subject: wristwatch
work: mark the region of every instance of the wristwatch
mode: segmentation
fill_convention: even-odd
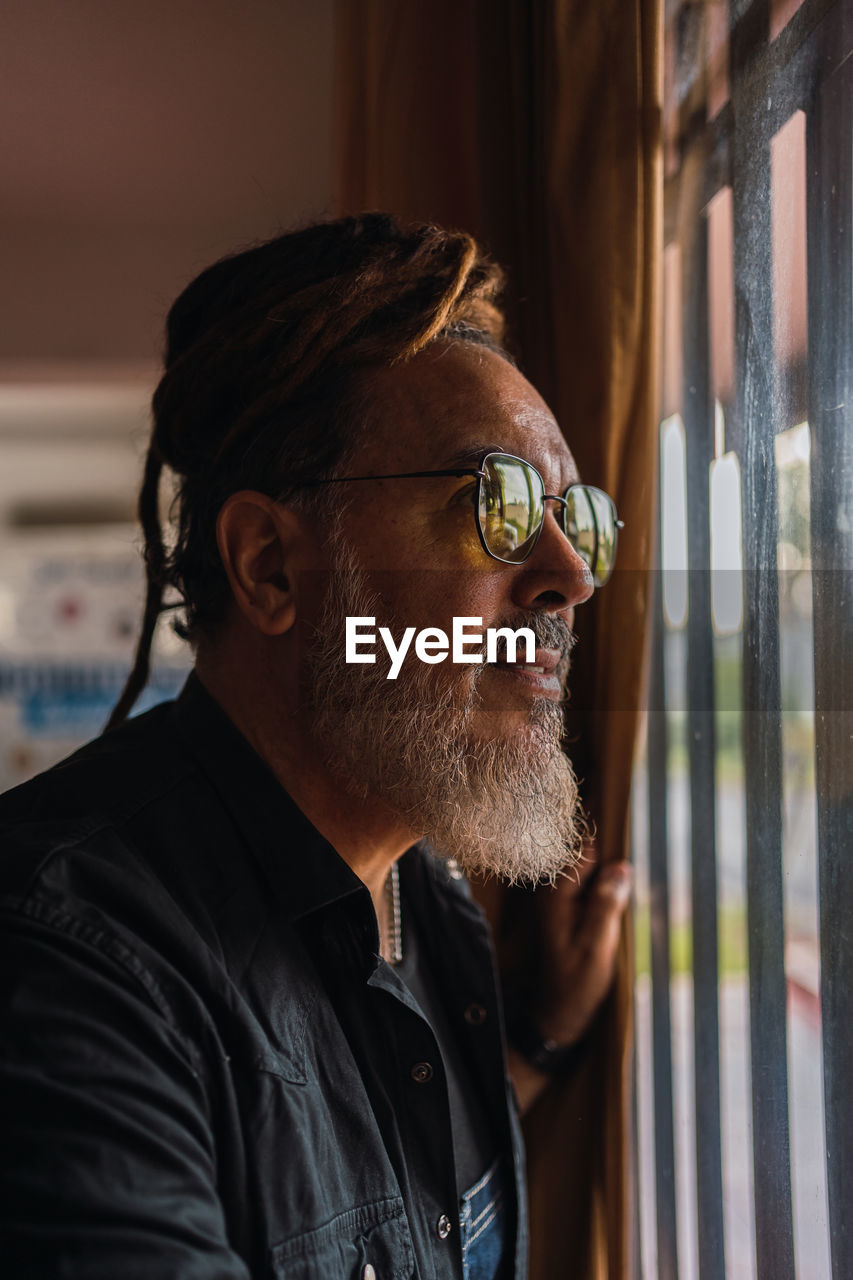
[[[586,1043],[585,1038],[568,1046],[561,1046],[543,1035],[532,1019],[524,1013],[517,1012],[508,1020],[507,1035],[510,1044],[526,1062],[541,1072],[556,1077],[567,1078],[573,1074],[583,1057]]]

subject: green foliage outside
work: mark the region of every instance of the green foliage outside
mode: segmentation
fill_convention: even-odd
[[[747,973],[746,917],[744,906],[726,905],[721,908],[718,914],[718,939],[719,977],[724,977]],[[689,921],[681,921],[672,925],[669,936],[671,976],[689,974],[692,970],[692,929]],[[650,974],[650,916],[648,904],[637,908],[635,915],[636,971],[638,976]]]

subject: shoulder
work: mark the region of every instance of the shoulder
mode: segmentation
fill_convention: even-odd
[[[23,824],[50,814],[71,819],[97,806],[107,812],[118,814],[124,805],[155,790],[172,776],[181,754],[178,739],[172,731],[174,702],[164,702],[146,713],[130,720],[115,730],[100,735],[49,769],[26,782],[0,795],[0,827]]]
[[[90,850],[110,848],[110,861],[119,860],[135,818],[148,808],[168,808],[169,796],[189,784],[196,767],[170,730],[171,704],[165,704],[94,740],[52,768],[0,797],[0,894],[27,896],[49,881],[56,863]]]
[[[19,941],[37,930],[46,944],[64,949],[71,943],[141,972],[203,972],[211,954],[222,950],[219,925],[228,900],[251,899],[242,916],[258,930],[263,927],[263,897],[252,883],[237,835],[215,790],[175,728],[172,704],[165,704],[92,742],[50,770],[0,798],[0,930]]]
[[[208,1045],[211,1037],[211,1010],[218,1008],[251,962],[267,924],[271,902],[224,803],[175,724],[171,704],[166,704],[89,744],[47,772],[0,798],[0,945],[9,1009],[38,1009],[41,1020],[81,1017],[84,1011],[113,999],[131,1024],[131,1011],[145,1025],[145,1010],[186,1044]]]

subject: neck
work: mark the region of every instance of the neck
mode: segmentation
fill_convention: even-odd
[[[369,889],[383,938],[383,955],[388,948],[389,924],[385,885],[394,862],[420,837],[379,799],[349,794],[318,754],[305,727],[295,714],[282,714],[276,698],[270,696],[270,682],[263,683],[263,697],[246,696],[246,689],[235,688],[233,681],[223,677],[222,665],[199,661],[196,667],[197,677],[265,763],[296,804]]]

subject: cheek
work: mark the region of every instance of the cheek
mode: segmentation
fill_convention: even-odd
[[[450,634],[454,617],[480,617],[484,627],[493,625],[497,619],[510,617],[511,602],[506,583],[500,573],[476,571],[461,566],[452,568],[412,568],[406,572],[373,572],[368,575],[372,589],[378,594],[382,607],[398,626],[414,626],[419,630],[427,626],[438,627]]]
[[[347,513],[344,522],[344,536],[355,552],[360,565],[369,571],[429,574],[436,569],[459,569],[473,574],[488,568],[490,561],[481,545],[472,507],[451,504],[440,508],[428,508],[406,501],[404,489],[396,501],[391,502],[386,494]]]
[[[379,495],[376,499],[361,504],[345,516],[343,530],[345,542],[352,548],[358,565],[370,574],[399,574],[409,568],[429,565],[430,549],[425,532],[403,501],[389,502],[386,495]]]

